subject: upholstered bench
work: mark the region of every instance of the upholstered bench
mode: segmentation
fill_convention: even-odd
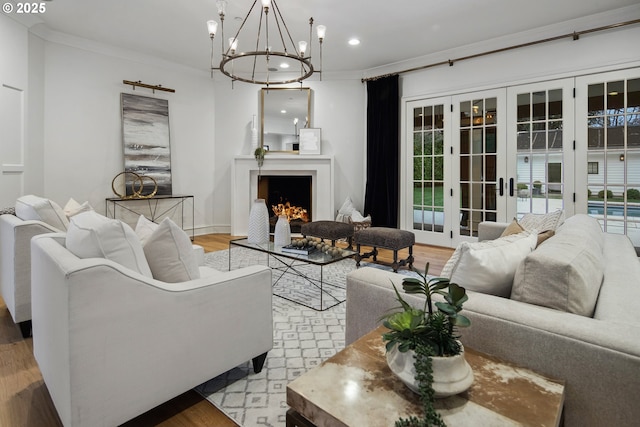
[[[301,226],[301,233],[304,237],[309,236],[320,238],[324,240],[330,240],[334,247],[336,241],[342,239],[347,239],[349,249],[352,249],[352,240],[354,233],[353,225],[346,223],[334,221],[323,220],[321,221],[315,221],[306,223]]]
[[[361,260],[373,256],[373,261],[377,263],[378,248],[393,250],[393,263],[390,265],[396,273],[399,267],[407,265],[411,268],[414,260],[413,254],[413,246],[415,242],[415,234],[409,231],[383,227],[371,227],[356,232],[354,236],[354,240],[357,247],[357,253],[355,256],[356,264],[359,268]],[[398,261],[398,251],[408,247],[409,254],[407,258],[402,260]],[[362,245],[372,247],[372,252],[362,253],[360,249]]]

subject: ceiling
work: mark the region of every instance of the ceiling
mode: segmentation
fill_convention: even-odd
[[[294,40],[309,39],[308,17],[313,17],[316,24],[327,25],[327,33],[323,47],[323,72],[355,72],[367,70],[515,33],[555,24],[640,3],[640,0],[401,0],[394,1],[369,0],[278,0],[278,5]],[[35,25],[34,30],[55,31],[139,52],[207,71],[209,67],[211,46],[205,22],[209,19],[218,19],[215,0],[50,0],[44,14],[31,16],[28,25]],[[225,38],[235,31],[252,4],[253,0],[229,0],[225,22]],[[355,36],[362,41],[359,46],[349,46],[347,40]],[[220,40],[216,39],[216,53],[220,50]],[[317,42],[313,41],[312,47],[317,55]],[[575,28],[567,27],[564,33],[573,32]],[[15,19],[24,18],[13,13]]]

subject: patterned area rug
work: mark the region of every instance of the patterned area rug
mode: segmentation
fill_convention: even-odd
[[[273,300],[274,346],[268,355],[262,372],[254,375],[252,365],[248,362],[199,386],[194,389],[240,425],[246,427],[258,426],[285,427],[285,415],[288,408],[286,401],[286,387],[288,383],[318,365],[344,348],[345,316],[345,304],[341,303],[323,311],[318,311],[276,296]],[[274,287],[274,294],[304,299],[313,286],[305,285],[302,280],[286,273]],[[338,290],[344,294],[347,273],[355,269],[355,260],[346,259],[324,267],[323,277],[341,286]],[[251,265],[267,263],[266,254],[242,248],[233,248],[231,256],[233,269]],[[205,265],[227,272],[229,265],[228,250],[224,250],[205,254]],[[387,268],[378,265],[367,264],[377,268]],[[412,274],[404,269],[399,273]],[[274,272],[274,281],[279,276]],[[275,262],[270,259],[271,267]]]
[[[240,425],[245,427],[258,426],[285,427],[285,415],[288,408],[286,401],[286,384],[344,348],[345,312],[345,303],[340,304],[324,311],[317,311],[279,297],[273,297],[274,320],[274,347],[268,354],[263,371],[254,375],[252,365],[248,362],[197,387],[197,391]],[[232,270],[248,265],[266,264],[266,255],[242,248],[233,248],[232,253]],[[324,274],[336,283],[345,284],[346,274],[355,268],[355,263],[351,258],[324,267]],[[205,254],[206,265],[222,271],[228,270],[228,250]],[[283,276],[274,292],[286,294],[287,287],[300,298],[302,281],[288,274]]]

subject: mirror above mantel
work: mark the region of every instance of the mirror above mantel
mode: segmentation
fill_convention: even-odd
[[[261,93],[261,145],[271,152],[298,152],[299,142],[299,129],[311,127],[311,88],[262,88]]]

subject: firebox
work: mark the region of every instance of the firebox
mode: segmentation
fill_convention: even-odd
[[[272,233],[279,215],[287,215],[292,233],[299,233],[301,225],[312,220],[312,208],[311,204],[312,196],[312,176],[306,176],[294,175],[290,176],[276,175],[258,177],[258,198],[266,199],[265,200],[270,213],[270,229]]]

